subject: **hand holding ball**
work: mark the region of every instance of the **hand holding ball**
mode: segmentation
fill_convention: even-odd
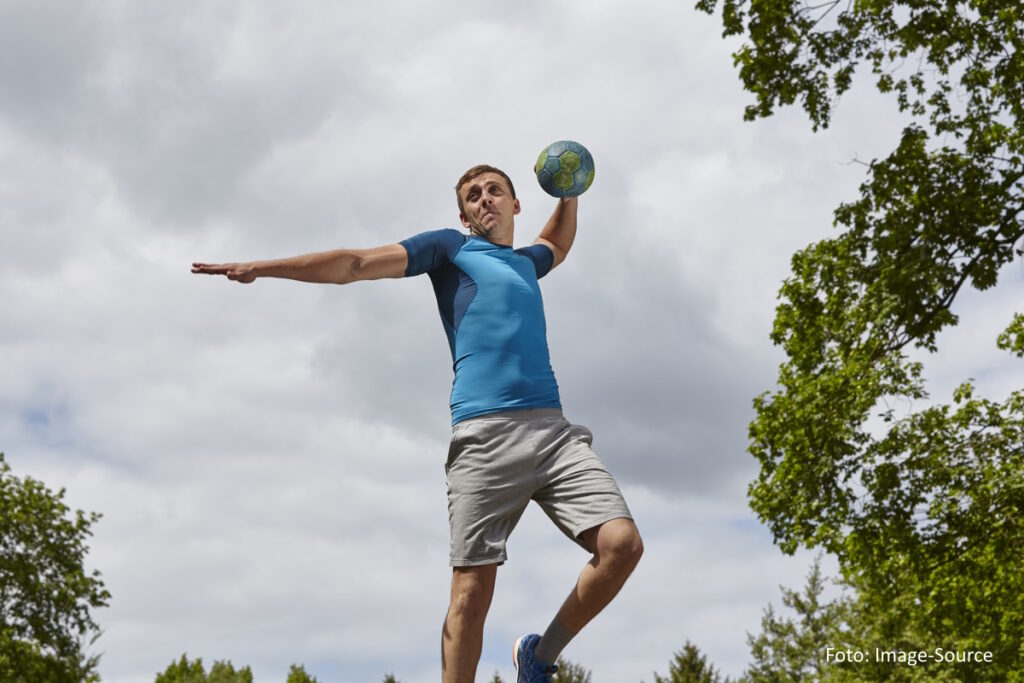
[[[593,158],[587,149],[575,141],[560,141],[551,144],[540,153],[534,168],[540,187],[550,195],[561,198],[578,196],[588,189],[593,181],[595,172]]]

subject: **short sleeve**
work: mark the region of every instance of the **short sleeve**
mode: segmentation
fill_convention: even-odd
[[[410,277],[431,271],[450,262],[455,254],[465,241],[465,235],[457,229],[440,229],[417,234],[399,243],[406,249],[408,257],[405,276]]]
[[[541,244],[535,244],[515,250],[516,252],[524,255],[531,259],[535,267],[538,280],[545,276],[552,268],[554,260],[554,255],[551,249],[547,245]]]

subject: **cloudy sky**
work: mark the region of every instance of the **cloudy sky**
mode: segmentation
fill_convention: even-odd
[[[516,244],[530,243],[554,206],[531,177],[535,155],[550,141],[576,138],[596,157],[596,181],[580,204],[580,231],[568,261],[542,282],[552,357],[567,416],[595,432],[595,448],[620,481],[646,541],[646,556],[620,597],[564,653],[592,670],[595,683],[648,682],[689,638],[726,674],[738,675],[749,660],[745,633],[758,631],[762,608],[779,600],[778,585],[801,586],[812,556],[783,557],[746,505],[745,488],[757,471],[745,448],[752,397],[772,387],[780,355],[768,340],[777,291],[794,250],[831,234],[831,210],[855,195],[867,161],[891,149],[903,122],[865,87],[843,99],[830,130],[814,134],[799,110],[744,124],[742,93],[718,21],[673,0],[470,3],[456,2],[58,2],[0,0],[0,448],[15,471],[66,490],[72,506],[102,512],[88,558],[114,596],[110,608],[99,611],[101,674],[110,683],[146,682],[180,654],[252,665],[258,683],[283,682],[290,663],[301,663],[324,683],[368,683],[392,671],[405,683],[436,681],[450,571],[443,463],[449,436],[450,356],[427,277],[333,286],[262,280],[247,286],[189,273],[190,262],[254,259],[391,243],[426,229],[458,226],[453,183],[472,164],[490,162],[510,172],[522,202]],[[479,680],[498,670],[509,681],[513,638],[545,627],[587,558],[531,507],[510,543],[487,626]],[[931,367],[937,399],[967,375],[997,398],[1019,381],[1019,369],[993,346],[1022,292],[1024,264],[1008,266],[995,292],[965,295],[961,326],[940,338],[944,351]]]

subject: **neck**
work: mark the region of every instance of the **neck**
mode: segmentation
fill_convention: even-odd
[[[494,244],[505,246],[513,246],[513,232],[511,229],[507,231],[489,229],[481,226],[475,226],[470,228],[470,234],[484,239]]]

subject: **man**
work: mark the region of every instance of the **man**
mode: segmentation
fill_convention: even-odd
[[[557,658],[569,641],[615,597],[643,553],[642,541],[616,483],[590,448],[592,437],[588,429],[565,421],[549,358],[543,308],[538,280],[563,261],[575,240],[578,198],[561,199],[533,245],[513,250],[514,220],[521,210],[511,179],[497,168],[481,164],[468,170],[455,186],[461,221],[470,234],[447,229],[421,233],[399,243],[371,249],[341,249],[278,260],[222,264],[193,264],[193,273],[221,274],[246,284],[260,277],[280,277],[312,282],[343,284],[356,281],[430,274],[456,371],[451,398],[453,433],[446,465],[451,538],[452,596],[442,632],[442,675],[444,683],[473,683],[481,652],[484,622],[493,594],[497,569],[507,558],[504,544],[530,500],[535,500],[563,532],[593,555],[544,634],[528,634],[514,642],[513,657],[519,683],[550,683]]]

